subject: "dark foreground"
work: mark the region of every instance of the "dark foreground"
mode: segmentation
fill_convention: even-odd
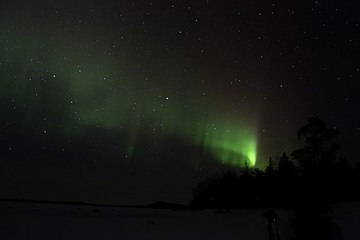
[[[208,210],[194,211],[142,208],[111,207],[99,206],[73,205],[27,202],[0,202],[0,240],[35,239],[39,240],[46,239],[123,239],[215,239],[265,239],[269,239],[267,222],[263,215],[264,209],[250,210]],[[344,240],[360,240],[360,203],[348,203],[335,207],[333,221],[341,230]],[[275,209],[279,217],[277,226],[279,233],[280,239],[291,239],[295,233],[290,225],[293,215],[290,211]]]

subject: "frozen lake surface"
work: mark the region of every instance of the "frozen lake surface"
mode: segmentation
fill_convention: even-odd
[[[177,211],[165,209],[134,208],[76,205],[24,202],[0,202],[0,239],[5,240],[10,239],[14,240],[21,239],[102,239],[209,239],[268,239],[267,223],[263,215],[264,209],[249,210],[245,209],[225,211],[223,210]],[[342,229],[344,240],[360,240],[360,203],[348,203],[336,207],[334,213],[334,220]],[[293,230],[290,225],[293,213],[278,208],[279,222],[278,227],[281,239],[290,239],[293,235]]]

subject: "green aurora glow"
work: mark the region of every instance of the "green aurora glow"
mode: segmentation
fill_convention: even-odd
[[[97,41],[85,34],[84,39],[88,37],[89,49],[83,47],[79,49],[79,44],[87,46],[84,42],[70,35],[65,42],[56,40],[64,38],[65,33],[58,33],[46,30],[53,33],[46,36],[29,32],[13,33],[5,38],[11,38],[14,42],[0,41],[2,47],[7,50],[2,55],[2,67],[13,67],[16,72],[16,76],[9,76],[7,72],[1,71],[0,89],[6,89],[5,97],[17,99],[16,103],[31,106],[32,111],[26,111],[26,117],[23,121],[34,119],[33,115],[44,112],[44,105],[48,109],[52,109],[57,115],[62,108],[61,116],[64,120],[57,128],[48,130],[49,133],[70,137],[74,135],[80,136],[87,128],[92,127],[103,129],[107,131],[115,130],[129,133],[126,145],[127,154],[131,157],[136,149],[137,139],[142,136],[144,131],[153,134],[153,139],[160,144],[165,137],[175,135],[190,145],[201,146],[204,151],[209,153],[223,163],[237,167],[242,166],[247,162],[251,166],[255,166],[257,153],[256,124],[248,124],[254,121],[254,117],[246,116],[251,112],[246,111],[230,116],[228,112],[220,113],[220,109],[233,108],[223,101],[222,94],[216,91],[205,93],[200,83],[202,79],[193,82],[194,76],[173,75],[178,66],[172,67],[172,72],[158,67],[151,70],[151,64],[146,71],[140,71],[134,67],[134,59],[126,59],[121,55],[122,49],[135,47],[128,43],[115,48],[118,54],[110,58],[101,50],[109,47],[111,41],[104,39]],[[89,46],[95,42],[98,46],[93,49]],[[20,48],[12,47],[14,43],[23,46]],[[209,77],[198,74],[197,78],[205,78]],[[180,53],[176,53],[179,59],[184,58]],[[40,51],[45,45],[48,51]],[[62,91],[58,94],[48,92]],[[92,52],[89,58],[90,48]]]
[[[251,167],[255,166],[256,162],[256,139],[254,138],[254,134],[250,134],[245,131],[240,131],[240,129],[234,128],[230,130],[222,129],[214,129],[212,128],[205,133],[204,141],[202,143],[206,150],[210,151],[216,158],[226,163],[230,164],[234,166],[244,166],[245,163]]]

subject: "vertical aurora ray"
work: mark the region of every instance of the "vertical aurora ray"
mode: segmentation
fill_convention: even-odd
[[[206,129],[204,133],[200,133],[197,137],[198,144],[201,144],[204,148],[204,150],[211,153],[215,158],[224,163],[229,164],[236,167],[241,167],[246,165],[247,163],[249,167],[254,167],[256,163],[257,147],[256,135],[247,129],[250,128],[244,128],[233,126],[217,126],[214,124],[210,124]]]

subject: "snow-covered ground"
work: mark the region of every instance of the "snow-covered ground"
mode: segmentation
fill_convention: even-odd
[[[186,211],[178,211],[157,209],[89,206],[69,205],[40,203],[0,202],[0,240],[33,239],[41,240],[46,239],[138,239],[226,239],[268,239],[268,235],[263,210],[231,210],[230,212],[218,210]],[[334,221],[341,226],[345,240],[360,239],[360,202],[338,206],[334,211]],[[281,239],[290,239],[293,234],[293,230],[290,225],[292,214],[286,210],[276,209],[279,216],[279,230]]]

